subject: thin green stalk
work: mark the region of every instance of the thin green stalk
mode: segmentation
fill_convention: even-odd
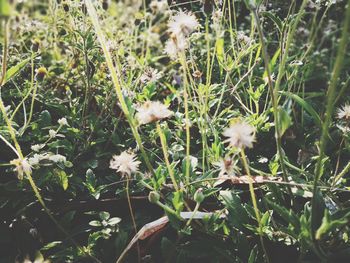
[[[332,183],[333,186],[335,186],[338,181],[345,175],[350,171],[350,162],[348,162],[348,163],[338,175],[336,175]]]
[[[97,36],[104,54],[106,62],[110,72],[111,76],[119,102],[120,102],[121,108],[128,121],[132,131],[134,137],[141,152],[141,154],[149,171],[153,174],[153,169],[148,157],[143,146],[141,138],[139,134],[133,117],[130,113],[122,92],[122,90],[119,79],[120,74],[119,69],[114,66],[109,50],[108,50],[105,37],[100,25],[98,17],[95,9],[93,5],[90,0],[86,0],[86,6]]]
[[[6,73],[7,69],[7,65],[8,47],[8,39],[9,25],[9,21],[7,18],[4,22],[4,38],[3,51],[2,66],[2,70],[0,82],[0,90],[1,92],[1,88],[5,80]]]
[[[249,167],[245,152],[243,148],[241,151],[241,157],[244,168],[247,174],[249,179],[248,183],[249,185],[249,189],[252,201],[255,214],[258,224],[258,229],[260,240],[261,245],[267,262],[270,263],[270,260],[264,243],[263,236],[263,225],[262,227],[260,212],[258,207],[254,189],[252,177],[251,176]]]
[[[262,53],[264,60],[265,65],[265,69],[267,73],[268,84],[270,95],[272,99],[273,112],[275,125],[275,135],[277,150],[282,171],[282,176],[284,181],[289,181],[286,167],[284,161],[285,158],[283,149],[282,148],[282,143],[281,139],[280,126],[278,114],[278,93],[274,89],[272,82],[272,77],[271,71],[269,65],[269,56],[268,56],[264,40],[264,37],[259,17],[256,9],[252,8],[253,15],[256,22],[261,45]],[[293,199],[293,195],[290,187],[287,188],[289,194]]]
[[[322,176],[322,170],[323,160],[325,156],[325,151],[329,136],[328,132],[331,124],[332,116],[334,109],[334,103],[336,96],[337,86],[342,68],[344,63],[344,59],[346,54],[346,50],[348,42],[350,22],[350,0],[348,0],[342,34],[339,44],[336,58],[327,92],[327,99],[326,110],[324,120],[322,127],[322,132],[320,140],[319,155],[318,160],[316,165],[314,183],[312,203],[312,217],[316,216],[314,207],[315,207],[316,198],[315,197],[317,193],[318,187],[318,182]]]
[[[128,205],[130,214],[132,221],[133,226],[135,233],[136,236],[138,232],[136,223],[132,206],[130,197],[129,186],[129,181],[130,179],[128,175],[126,175],[127,180],[126,181],[126,190]],[[136,245],[137,246],[138,262],[140,262],[141,261],[140,250],[139,242],[137,240]]]
[[[184,97],[185,118],[186,139],[186,168],[185,173],[186,183],[188,184],[190,181],[190,130],[189,110],[188,105],[188,94],[187,90],[188,82],[186,72],[187,66],[185,54],[180,54],[180,61],[183,68],[184,80],[184,93],[183,97]]]
[[[165,136],[163,132],[159,123],[160,122],[157,122],[156,127],[157,127],[157,131],[159,135],[163,152],[164,158],[168,171],[170,177],[174,186],[175,190],[178,191],[179,189],[174,173],[169,161],[168,154],[167,144]]]

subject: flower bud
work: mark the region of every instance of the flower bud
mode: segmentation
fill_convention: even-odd
[[[150,202],[151,203],[155,204],[155,203],[159,202],[160,198],[160,196],[157,192],[153,191],[152,190],[149,194],[148,198]]]
[[[36,75],[37,79],[41,81],[41,80],[45,79],[44,78],[48,73],[47,69],[45,67],[41,67],[36,70]]]
[[[203,193],[203,190],[204,189],[200,188],[195,192],[194,197],[195,202],[199,203],[204,202],[202,201],[206,198],[205,197]]]

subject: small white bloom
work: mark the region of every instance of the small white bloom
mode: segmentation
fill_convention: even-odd
[[[28,161],[31,166],[34,166],[39,165],[40,161],[46,158],[46,155],[38,154],[34,154],[33,157],[29,158]]]
[[[349,120],[350,118],[350,105],[348,104],[346,104],[340,108],[338,108],[337,113],[337,117],[338,119],[342,119]]]
[[[135,154],[124,151],[119,155],[114,155],[110,162],[110,168],[122,173],[123,176],[126,175],[130,176],[131,174],[136,172],[138,169],[140,163],[141,162],[134,159],[136,158]]]
[[[167,106],[158,101],[148,101],[144,103],[144,104],[137,108],[138,113],[137,111],[136,117],[138,120],[140,124],[145,124],[157,121],[162,119],[167,118],[173,115],[173,112],[169,110]]]
[[[36,145],[32,145],[31,148],[34,152],[38,152],[46,145],[44,144],[34,144]]]
[[[189,35],[200,26],[199,25],[197,18],[191,13],[187,13],[182,11],[180,11],[170,19],[168,26],[170,32],[173,34],[178,35],[176,36],[183,34],[181,35],[187,36]]]
[[[47,158],[51,161],[57,163],[62,163],[66,162],[66,157],[62,155],[58,154],[53,154],[55,155],[51,155]]]
[[[66,118],[62,118],[58,120],[58,124],[61,126],[68,126],[68,123]]]
[[[23,179],[23,176],[26,174],[31,173],[32,169],[31,170],[31,166],[26,158],[22,159],[15,159],[11,161],[10,160],[10,164],[15,166],[14,172],[15,170],[19,179]]]
[[[150,67],[145,69],[143,74],[141,76],[140,81],[145,84],[146,83],[151,83],[155,82],[162,77],[162,74],[156,69],[150,68]]]
[[[57,132],[55,130],[51,129],[50,128],[49,133],[50,138],[55,138],[57,134]]]
[[[170,39],[166,42],[164,51],[170,58],[175,59],[177,58],[180,53],[185,52],[185,51],[188,47],[188,40],[184,37],[181,35],[175,36],[177,35],[172,35]]]
[[[244,147],[252,148],[253,144],[255,140],[255,128],[252,126],[244,122],[238,120],[229,127],[224,130],[223,135],[229,138],[224,142],[229,142],[230,146],[235,147],[241,149],[246,148]]]

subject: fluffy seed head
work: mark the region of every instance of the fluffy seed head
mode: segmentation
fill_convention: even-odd
[[[242,121],[238,120],[233,123],[232,123],[230,127],[225,129],[223,133],[224,136],[229,138],[224,142],[229,142],[230,147],[235,147],[241,149],[246,148],[244,147],[252,148],[253,144],[255,140],[255,128],[252,126]]]
[[[137,172],[139,167],[140,161],[137,161],[136,158],[135,154],[125,151],[118,155],[114,155],[111,160],[110,163],[110,168],[119,172],[124,176],[126,175],[129,176],[133,173]]]
[[[170,19],[168,26],[169,30],[172,34],[188,36],[189,35],[200,26],[199,25],[197,18],[192,14],[193,13],[180,11]]]
[[[137,111],[136,117],[138,120],[140,124],[145,124],[153,122],[164,119],[165,118],[171,117],[173,114],[173,112],[169,110],[167,106],[158,101],[147,101],[137,109],[138,113]]]
[[[337,114],[337,118],[339,119],[350,120],[350,106],[349,104],[345,104],[345,105],[339,108],[338,107]]]

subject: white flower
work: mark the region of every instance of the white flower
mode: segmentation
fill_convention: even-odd
[[[337,117],[338,119],[342,119],[349,120],[350,118],[350,106],[349,104],[345,104],[345,105],[338,109],[337,112]]]
[[[126,175],[130,176],[130,175],[138,170],[138,167],[140,163],[141,162],[134,159],[136,158],[135,154],[124,151],[119,155],[114,155],[110,162],[110,168],[122,173],[122,175]]]
[[[152,2],[151,0],[150,6],[151,10],[155,13],[160,13],[164,12],[168,9],[168,5],[167,0],[153,0]]]
[[[175,36],[177,35],[172,35],[170,39],[166,42],[164,51],[170,58],[175,59],[177,58],[179,53],[185,52],[185,51],[188,47],[188,42],[186,38],[185,40],[185,37],[181,35]]]
[[[191,13],[188,13],[181,11],[171,18],[168,25],[169,31],[173,34],[178,35],[176,36],[183,34],[184,36],[188,36],[189,35],[195,30],[199,27],[199,24],[196,17]]]
[[[31,170],[31,166],[26,158],[22,159],[15,159],[11,161],[10,160],[10,164],[15,166],[14,172],[15,170],[19,179],[23,179],[24,174],[26,174],[31,173],[32,169]]]
[[[31,166],[39,165],[40,161],[46,158],[46,155],[36,154],[34,154],[33,157],[29,158],[28,161]]]
[[[156,69],[150,68],[150,67],[145,69],[143,74],[141,76],[140,81],[143,83],[150,83],[155,82],[162,77],[162,74]]]
[[[38,152],[46,145],[44,144],[34,144],[36,145],[32,145],[31,148],[34,152]]]
[[[58,124],[61,126],[68,126],[68,123],[66,118],[62,118],[58,120]]]
[[[57,134],[58,133],[54,130],[51,129],[50,128],[49,133],[50,138],[55,138]]]
[[[255,140],[255,128],[252,126],[244,122],[238,120],[238,121],[234,122],[230,127],[225,129],[223,133],[224,136],[229,138],[224,142],[229,142],[230,146],[242,149],[245,147],[252,148],[253,144]]]
[[[53,162],[58,163],[66,162],[66,157],[62,155],[58,154],[53,154],[55,155],[51,155],[48,157],[48,161],[49,160]]]
[[[147,101],[137,109],[138,113],[137,111],[136,117],[138,120],[140,124],[145,124],[157,121],[162,119],[167,118],[173,115],[173,112],[169,110],[167,106],[158,101]]]

